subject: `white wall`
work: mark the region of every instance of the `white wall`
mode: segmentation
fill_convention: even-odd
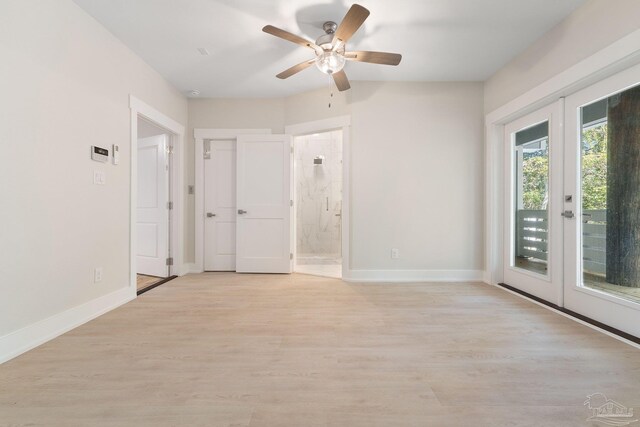
[[[590,0],[497,72],[485,82],[485,112],[490,112],[600,50],[626,35],[640,28],[640,0]]]
[[[0,195],[3,203],[0,212],[0,349],[2,336],[54,315],[129,287],[130,137],[129,93],[134,95],[180,123],[187,124],[187,102],[184,97],[91,17],[69,0],[3,0],[0,4],[0,134]],[[120,144],[121,161],[118,166],[90,161],[90,144],[111,148],[112,144]],[[93,170],[106,171],[106,186],[93,185]],[[93,270],[96,266],[104,269],[102,283],[93,284]]]
[[[352,216],[352,270],[382,269],[419,270],[482,270],[483,216],[483,92],[481,83],[392,83],[382,84],[369,82],[355,85],[353,97],[357,99],[352,105],[352,129],[353,141],[351,162]],[[400,258],[396,260],[390,258],[391,247],[400,249]]]
[[[351,141],[351,264],[353,270],[376,271],[382,270],[418,272],[411,276],[416,279],[432,277],[426,272],[437,270],[477,272],[482,269],[483,230],[483,83],[404,83],[352,82],[352,90],[345,93],[334,93],[332,107],[328,109],[329,91],[324,89],[275,100],[235,100],[230,110],[226,100],[189,100],[190,128],[270,127],[275,132],[282,132],[282,124],[292,124],[349,114],[352,118]],[[400,249],[400,258],[394,261],[390,258],[391,247]]]

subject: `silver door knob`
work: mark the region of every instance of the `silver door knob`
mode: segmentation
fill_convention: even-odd
[[[238,209],[237,213],[240,214],[246,214],[247,212],[247,211],[240,209]]]
[[[565,211],[561,213],[562,216],[568,219],[574,218],[575,215],[574,215],[573,211],[569,210],[565,210]]]
[[[209,218],[215,217],[216,215],[215,213],[207,212],[206,215]]]

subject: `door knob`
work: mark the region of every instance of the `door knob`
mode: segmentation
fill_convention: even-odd
[[[240,209],[238,209],[237,213],[240,214],[246,214],[247,212],[247,211]]]
[[[575,215],[574,215],[573,211],[569,210],[565,210],[565,211],[561,213],[562,216],[568,219],[574,218]]]
[[[216,215],[215,213],[207,212],[206,215],[208,218],[215,217]]]

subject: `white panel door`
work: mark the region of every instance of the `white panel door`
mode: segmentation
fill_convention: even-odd
[[[210,141],[210,158],[205,159],[204,174],[205,213],[204,226],[204,271],[234,271],[236,262],[236,143],[232,140],[227,141]]]
[[[237,141],[237,216],[236,271],[241,272],[272,273],[290,273],[292,269],[291,215],[292,209],[291,203],[292,163],[291,156],[292,138],[288,135],[240,135]]]
[[[167,139],[166,135],[138,139],[137,170],[137,239],[136,243],[137,253],[137,273],[161,277],[165,277],[169,274],[166,262],[168,255],[168,234],[169,228],[168,195],[168,184]]]
[[[505,147],[504,266],[504,282],[508,285],[557,305],[562,306],[563,254],[562,211],[563,207],[562,164],[563,155],[562,138],[562,100],[505,125]]]

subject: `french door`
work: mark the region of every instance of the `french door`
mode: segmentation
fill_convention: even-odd
[[[565,192],[572,195],[572,200],[565,207],[576,215],[565,220],[564,250],[566,267],[564,277],[564,307],[640,338],[640,76],[640,66],[636,66],[589,87],[566,98],[565,163]]]
[[[562,244],[562,170],[562,136],[561,132],[562,110],[562,100],[554,104],[511,122],[505,126],[504,151],[505,166],[504,223],[504,282],[527,293],[558,305],[562,304],[562,279],[563,275]]]
[[[629,334],[640,338],[640,64],[575,93],[553,104],[505,125],[504,154],[505,163],[504,186],[504,282],[522,291]]]

